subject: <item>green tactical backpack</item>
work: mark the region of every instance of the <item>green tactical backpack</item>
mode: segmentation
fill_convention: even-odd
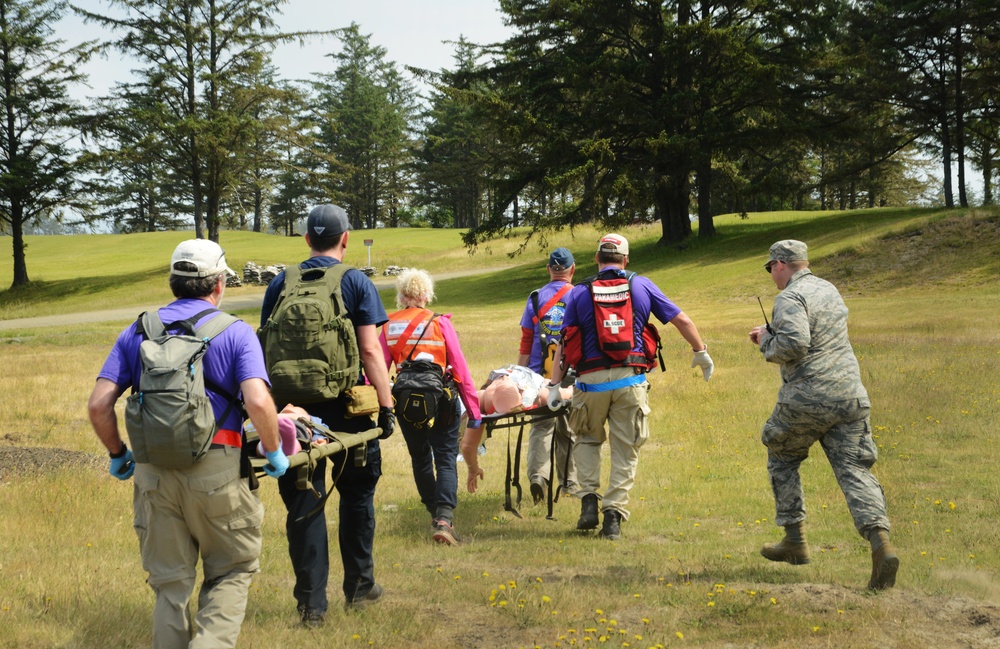
[[[342,263],[327,267],[302,269],[297,265],[285,269],[285,285],[278,301],[268,319],[258,332],[261,342],[272,387],[272,394],[279,407],[285,404],[311,404],[334,399],[355,385],[358,378],[360,355],[354,327],[347,314],[341,291],[341,279],[350,267]]]
[[[140,343],[139,352],[142,370],[137,388],[127,399],[125,415],[126,428],[136,462],[174,469],[188,467],[199,461],[206,453],[218,429],[218,424],[206,391],[206,380],[203,369],[203,358],[213,338],[239,320],[232,315],[221,313],[196,329],[195,323],[216,309],[206,309],[189,319],[164,326],[156,312],[140,314],[136,326],[145,339]],[[229,399],[229,407],[218,421],[223,421],[238,401],[209,383],[209,388]],[[180,334],[172,334],[167,330],[181,330]]]

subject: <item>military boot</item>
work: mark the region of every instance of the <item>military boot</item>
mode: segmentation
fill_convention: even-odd
[[[577,530],[589,530],[596,529],[599,523],[598,498],[596,494],[587,494],[582,498],[581,515],[578,521]]]
[[[772,561],[781,562],[786,562],[793,565],[801,565],[810,563],[808,546],[802,535],[801,523],[785,526],[786,536],[778,543],[766,543],[761,550],[761,555]]]
[[[604,521],[603,526],[599,534],[602,537],[609,540],[620,540],[621,536],[621,530],[620,526],[621,518],[621,514],[614,510],[606,510],[604,513]]]
[[[872,571],[868,587],[872,590],[884,590],[894,586],[896,575],[899,565],[899,560],[890,542],[887,530],[877,529],[871,534],[872,552]]]

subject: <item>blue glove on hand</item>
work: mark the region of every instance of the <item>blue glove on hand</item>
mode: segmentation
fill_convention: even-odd
[[[116,478],[123,481],[131,478],[134,472],[135,464],[133,454],[123,442],[121,451],[117,455],[110,455],[110,463],[109,474]]]
[[[289,466],[289,462],[282,449],[278,449],[265,453],[268,463],[264,468],[265,473],[269,476],[276,478],[280,477],[285,474]]]

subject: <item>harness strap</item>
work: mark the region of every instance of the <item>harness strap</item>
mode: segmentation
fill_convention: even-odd
[[[505,481],[505,497],[504,510],[513,513],[518,519],[522,517],[512,502],[511,492],[511,488],[514,487],[517,493],[516,503],[519,507],[522,499],[522,490],[519,480],[521,447],[525,425],[522,418],[518,431],[513,466],[511,460],[510,437],[510,428],[507,429],[507,457]]]
[[[646,382],[646,377],[644,373],[628,376],[623,378],[602,383],[592,384],[582,383],[578,380],[574,388],[583,392],[604,392],[640,384]]]
[[[425,326],[418,337],[416,342],[408,354],[406,360],[407,362],[412,360],[413,353],[427,331],[429,329],[432,322],[439,314],[433,313],[431,317],[426,322]],[[396,343],[397,346],[401,344],[405,345],[409,337],[418,325],[420,321],[419,319],[413,319]]]
[[[538,308],[538,291],[533,291],[531,295],[533,302],[533,306],[535,313],[532,319],[534,324],[538,324],[540,320],[544,318],[555,304],[570,290],[574,287],[567,282],[546,302],[540,310]]]
[[[561,488],[561,483],[556,487],[556,448],[557,446],[556,439],[558,424],[558,418],[553,420],[553,430],[550,442],[550,466],[548,479],[547,500],[547,520],[555,520],[553,513],[553,504],[557,497],[552,494]],[[555,387],[553,389],[559,389]]]

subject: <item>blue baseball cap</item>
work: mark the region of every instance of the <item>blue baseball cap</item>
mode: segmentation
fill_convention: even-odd
[[[548,266],[554,270],[562,270],[567,269],[574,265],[575,261],[571,252],[566,247],[560,247],[554,250],[553,250],[549,257]]]

